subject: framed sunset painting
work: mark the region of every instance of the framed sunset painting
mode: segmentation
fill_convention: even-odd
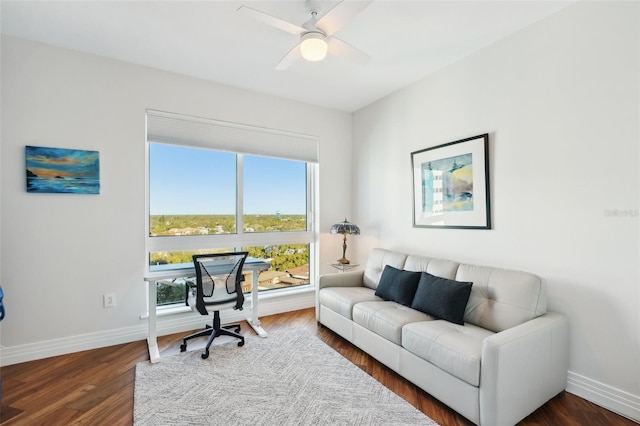
[[[489,182],[488,134],[484,134],[417,151],[411,153],[414,196],[413,227],[491,229]]]
[[[26,164],[26,186],[27,192],[36,193],[62,193],[85,194],[100,194],[99,151],[93,151],[30,146],[26,146],[25,150]]]

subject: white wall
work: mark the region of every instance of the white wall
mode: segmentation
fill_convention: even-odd
[[[1,282],[5,290],[8,315],[2,325],[2,363],[7,364],[93,347],[146,338],[146,321],[138,318],[146,309],[145,285],[142,279],[145,260],[145,109],[149,108],[318,136],[320,141],[319,191],[320,231],[328,230],[332,224],[349,214],[349,191],[332,191],[349,181],[350,156],[336,158],[331,154],[351,144],[351,115],[129,64],[9,37],[2,37],[2,46],[1,221]],[[100,152],[101,190],[100,195],[28,194],[25,189],[25,145],[96,150]],[[287,301],[270,299],[261,304],[261,314],[314,305],[313,292]],[[202,319],[187,313],[192,321],[161,318],[160,333],[201,326]],[[320,251],[321,271],[328,272],[326,263],[337,255],[332,239],[325,232],[320,239],[329,239],[331,245],[323,244]],[[116,293],[117,308],[102,308],[102,295],[109,292]],[[322,161],[331,158],[330,171]]]
[[[358,259],[364,261],[370,248],[377,246],[461,261],[531,271],[546,279],[549,289],[549,309],[567,314],[571,323],[569,390],[640,421],[640,389],[639,162],[639,64],[639,2],[580,2],[518,33],[357,112],[354,117],[353,221],[359,225],[363,235],[353,240]],[[446,230],[412,228],[412,194],[410,152],[488,132],[490,136],[490,166],[493,230]],[[631,216],[612,216],[610,212],[617,210]]]

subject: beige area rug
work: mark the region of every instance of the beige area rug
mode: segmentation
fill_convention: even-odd
[[[417,425],[437,425],[432,420],[346,359],[307,330],[298,328],[275,331],[266,338],[250,336],[242,348],[233,342],[212,346],[209,359],[203,360],[197,350],[163,358],[156,364],[142,362],[136,365],[134,408],[134,425],[139,426],[154,425]]]

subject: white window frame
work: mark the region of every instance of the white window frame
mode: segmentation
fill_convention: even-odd
[[[204,249],[231,248],[238,250],[244,247],[287,244],[309,244],[309,270],[310,286],[314,288],[318,267],[318,251],[317,246],[319,238],[315,225],[317,221],[316,197],[317,189],[317,137],[288,132],[194,117],[189,117],[170,113],[147,110],[147,136],[145,144],[145,273],[149,273],[149,256],[151,252],[166,251],[183,251]],[[228,234],[155,237],[150,237],[150,143],[163,143],[200,149],[201,148],[236,153],[236,234]],[[270,156],[276,158],[306,162],[306,211],[307,225],[305,231],[272,232],[268,233],[253,233],[244,232],[243,219],[243,175],[244,155]],[[301,286],[288,289],[279,289],[277,293],[286,294],[307,286]],[[154,120],[160,120],[161,126],[150,125],[150,117]],[[238,142],[241,151],[232,151],[233,142]],[[273,151],[269,151],[269,143],[273,145]],[[185,131],[185,137],[181,138],[181,131]],[[163,127],[164,123],[168,123],[168,130]],[[207,134],[210,128],[213,133]]]

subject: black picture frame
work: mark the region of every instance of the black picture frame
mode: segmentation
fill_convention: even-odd
[[[413,227],[428,228],[477,229],[491,229],[489,170],[489,134],[483,134],[412,152],[411,157],[413,184]]]

